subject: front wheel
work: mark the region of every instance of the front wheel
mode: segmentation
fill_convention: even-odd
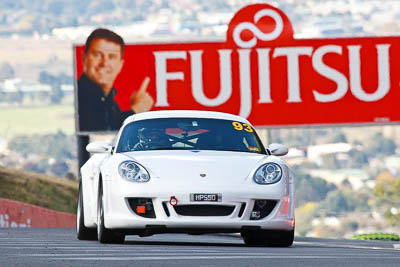
[[[241,234],[246,245],[253,246],[258,246],[281,247],[289,247],[293,244],[294,238],[294,229],[290,231],[278,231],[266,230],[246,232],[241,233]]]
[[[77,221],[76,222],[76,226],[77,238],[80,240],[97,240],[97,236],[96,229],[94,228],[89,228],[84,225],[84,215],[83,202],[82,181],[80,181],[78,194],[77,211],[76,217]]]
[[[100,184],[99,193],[98,205],[97,220],[97,239],[98,239],[100,243],[109,243],[120,244],[124,243],[125,236],[123,235],[118,235],[111,230],[106,228],[104,222],[104,203],[102,186]]]

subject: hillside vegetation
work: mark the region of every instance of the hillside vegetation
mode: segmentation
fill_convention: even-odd
[[[32,172],[22,171],[6,167],[0,166],[0,197],[18,201],[43,207],[58,211],[73,213],[76,211],[76,206],[78,186],[78,182],[57,178]]]

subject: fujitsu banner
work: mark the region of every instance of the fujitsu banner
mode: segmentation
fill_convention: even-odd
[[[400,101],[400,37],[339,38],[335,39],[294,39],[292,26],[286,15],[280,10],[267,4],[256,4],[245,7],[237,12],[230,22],[227,33],[226,42],[206,42],[147,44],[134,44],[126,46],[124,57],[124,65],[114,84],[117,93],[114,98],[122,110],[130,110],[130,94],[139,87],[146,76],[150,81],[147,91],[154,100],[153,110],[178,109],[211,110],[237,114],[248,119],[256,126],[284,126],[307,125],[363,123],[391,123],[400,121],[399,105]],[[83,70],[82,61],[83,46],[76,46],[76,77],[80,77]]]

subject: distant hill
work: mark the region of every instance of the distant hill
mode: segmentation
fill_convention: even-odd
[[[58,211],[73,213],[76,211],[76,206],[78,187],[78,182],[58,178],[32,172],[22,171],[11,168],[0,166],[0,197],[43,207]]]
[[[0,35],[10,35],[14,33],[29,34],[36,32],[42,34],[47,33],[51,33],[52,29],[65,26],[72,27],[83,25],[119,25],[139,20],[143,20],[150,14],[157,10],[164,8],[170,8],[168,1],[143,1],[121,0],[98,0],[94,1],[90,0],[17,0],[0,0]],[[217,0],[201,0],[206,2],[207,6],[216,6],[213,2]],[[223,4],[225,0],[219,0]]]

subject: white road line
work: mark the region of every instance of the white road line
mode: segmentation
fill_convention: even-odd
[[[217,249],[203,248],[205,249],[197,248],[168,248],[164,249],[160,248],[153,248],[150,246],[133,246],[129,245],[119,246],[100,246],[96,245],[90,246],[82,246],[66,245],[60,244],[56,245],[44,244],[40,246],[22,246],[17,244],[13,245],[3,245],[5,246],[0,245],[0,249],[6,248],[7,249],[47,249],[45,250],[53,249],[80,250],[91,250],[102,251],[106,250],[115,251],[131,251],[133,248],[136,251],[144,250],[150,252],[156,252],[161,251],[159,252],[171,251],[184,252],[188,251],[197,252],[215,252]],[[219,252],[220,250],[225,248],[218,248]]]
[[[2,247],[19,246],[44,246],[51,245],[53,244],[39,243],[0,243],[0,248]]]
[[[23,246],[17,244],[13,245],[0,245],[0,249],[12,249],[16,250],[29,249],[36,250],[47,249],[45,250],[54,249],[62,249],[70,251],[112,251],[123,252],[125,251],[131,253],[131,249],[135,248],[135,251],[158,252],[163,252],[167,251],[172,252],[210,252],[210,253],[227,251],[229,252],[231,250],[226,250],[223,247],[214,249],[203,249],[183,248],[159,249],[151,248],[147,246],[129,246],[131,245],[115,246],[112,245],[108,246],[99,246],[95,244],[92,246],[82,246],[66,245],[60,244],[56,245],[44,244],[40,246],[27,246]],[[393,244],[393,248],[382,248],[360,247],[352,247],[350,248],[364,249],[383,250],[387,250],[400,249],[400,244]],[[270,248],[264,248],[262,253],[265,253],[265,249],[272,249]]]
[[[84,251],[82,252],[89,251],[95,251],[102,252],[107,251],[111,252],[115,251],[116,252],[121,252],[121,249],[107,249],[91,248],[83,247],[79,248],[73,247],[45,247],[47,248],[41,247],[14,247],[10,249],[17,250],[28,250],[26,249],[33,250],[45,250],[47,251],[53,249],[61,249],[71,251]],[[127,252],[128,252],[128,250],[124,250]]]
[[[85,243],[73,242],[57,242],[53,243],[41,242],[37,242],[15,241],[13,242],[0,242],[0,248],[15,249],[39,249],[43,248],[50,249],[99,249],[106,248],[118,250],[128,250],[134,246],[129,244],[121,245],[113,245],[99,246],[97,242],[89,242]],[[356,249],[384,250],[400,249],[400,244],[393,244],[392,243],[393,247],[378,247],[354,245],[332,245],[324,243],[318,243],[323,247],[347,248]],[[209,249],[205,250],[199,249],[183,249],[176,249],[176,251],[181,251],[185,250],[190,251],[215,251]],[[135,249],[145,249],[149,251],[149,247],[146,245],[134,245]],[[295,242],[295,245],[309,245],[311,244],[315,245],[314,243],[304,242]],[[222,243],[221,248],[224,247]],[[76,246],[78,244],[81,246]]]
[[[30,237],[3,237],[0,239],[4,239],[19,240],[32,240],[32,238]],[[45,240],[43,239],[42,239],[43,241]],[[6,235],[5,233],[4,235]]]
[[[64,242],[62,241],[69,242],[75,242],[79,240],[74,241],[69,239],[70,240],[65,240],[61,239],[57,240],[58,239],[50,239],[52,240],[46,239],[31,238],[27,238],[9,237],[0,237],[0,240],[11,240],[15,242],[50,242]],[[81,241],[84,242],[86,241]]]
[[[197,253],[193,254],[187,253],[170,253],[172,252],[158,253],[136,252],[137,253],[132,252],[132,253],[127,252],[125,253],[113,253],[107,254],[101,253],[70,253],[72,254],[64,253],[57,253],[59,254],[51,253],[27,254],[19,255],[21,254],[14,254],[14,256],[35,257],[61,257],[72,256],[70,257],[79,256],[98,256],[102,258],[121,256],[125,255],[128,257],[145,257],[164,256],[168,257],[179,256],[191,256],[189,255],[198,256],[207,256],[211,257],[216,256],[226,256],[228,255],[241,256],[244,254],[247,256],[264,256],[266,253],[218,253],[220,252],[212,253]]]
[[[66,257],[62,258],[55,258],[55,260],[84,260],[89,261],[93,260],[98,261],[143,261],[166,260],[193,260],[230,259],[282,259],[283,257],[293,259],[339,259],[344,258],[339,255],[337,256],[329,256],[307,255],[283,255],[263,255],[257,256],[241,255],[235,256],[233,255],[221,256],[210,255],[204,256],[188,255],[186,256],[163,256],[141,257],[127,257],[123,258],[119,257],[109,257],[105,258],[91,257],[84,257],[70,258]],[[365,256],[365,255],[361,258],[366,259],[377,259],[377,257]],[[400,259],[400,255],[399,257],[386,257],[383,259]]]
[[[33,246],[29,246],[11,245],[13,246],[10,245],[6,246],[0,246],[1,249],[17,249],[21,248],[28,249],[70,249],[68,248],[75,249],[87,249],[94,248],[92,249],[98,248],[96,249],[101,249],[101,247],[91,246],[80,246],[82,247],[74,246],[53,246],[49,245]],[[117,249],[119,248],[115,248],[113,249]]]
[[[14,243],[21,242],[33,243],[44,242],[60,242],[75,243],[79,243],[92,242],[90,241],[82,241],[78,242],[73,240],[49,240],[31,239],[24,239],[6,238],[8,239],[0,237],[1,242],[2,241],[9,242],[16,242]],[[11,241],[8,241],[9,240]]]
[[[68,250],[68,252],[75,251],[85,252],[94,251],[101,253],[102,252],[117,252],[133,254],[134,252],[132,252],[131,248],[125,249],[124,250],[118,249],[96,248],[78,247],[45,247],[47,248],[41,247],[15,247],[14,250],[23,250],[27,249],[34,250],[40,249],[41,250],[47,249],[45,250],[54,249],[61,249]],[[189,252],[196,253],[212,253],[216,252],[216,250],[212,250],[186,249],[176,249],[172,250],[168,249],[169,250],[163,249],[143,249],[147,252],[167,252],[165,251],[172,252],[186,252],[191,253]],[[136,253],[137,252],[142,250],[135,248],[135,249]]]
[[[164,257],[170,258],[181,257],[222,257],[226,256],[227,257],[231,256],[236,257],[240,256],[251,257],[306,257],[310,258],[314,257],[343,258],[363,258],[367,257],[372,258],[382,258],[393,257],[400,260],[400,255],[396,256],[392,256],[392,254],[385,254],[361,255],[358,253],[346,254],[340,253],[336,254],[316,255],[298,255],[276,254],[256,253],[239,253],[233,252],[223,253],[219,252],[211,253],[197,253],[193,254],[183,253],[173,253],[169,252],[161,253],[135,252],[127,252],[125,253],[110,253],[106,254],[102,253],[49,253],[27,254],[15,254],[12,256],[27,257],[44,257],[48,258],[67,257],[72,257],[79,256],[83,258],[93,258],[89,256],[97,256],[96,259],[123,258],[145,258]],[[126,255],[126,257],[122,256]]]
[[[0,242],[0,246],[13,245],[68,245],[72,246],[75,245],[79,246],[86,245],[98,245],[98,243],[89,243],[85,244],[79,243],[66,243],[62,242],[56,243],[36,242],[38,243],[34,242]]]
[[[347,244],[349,245],[334,244],[330,244],[318,242],[296,242],[297,244],[304,245],[313,245],[313,246],[317,245],[321,247],[321,248],[325,247],[330,248],[343,248],[362,249],[383,250],[388,250],[386,249],[392,250],[392,248],[388,247],[379,247],[369,246],[353,245]]]

